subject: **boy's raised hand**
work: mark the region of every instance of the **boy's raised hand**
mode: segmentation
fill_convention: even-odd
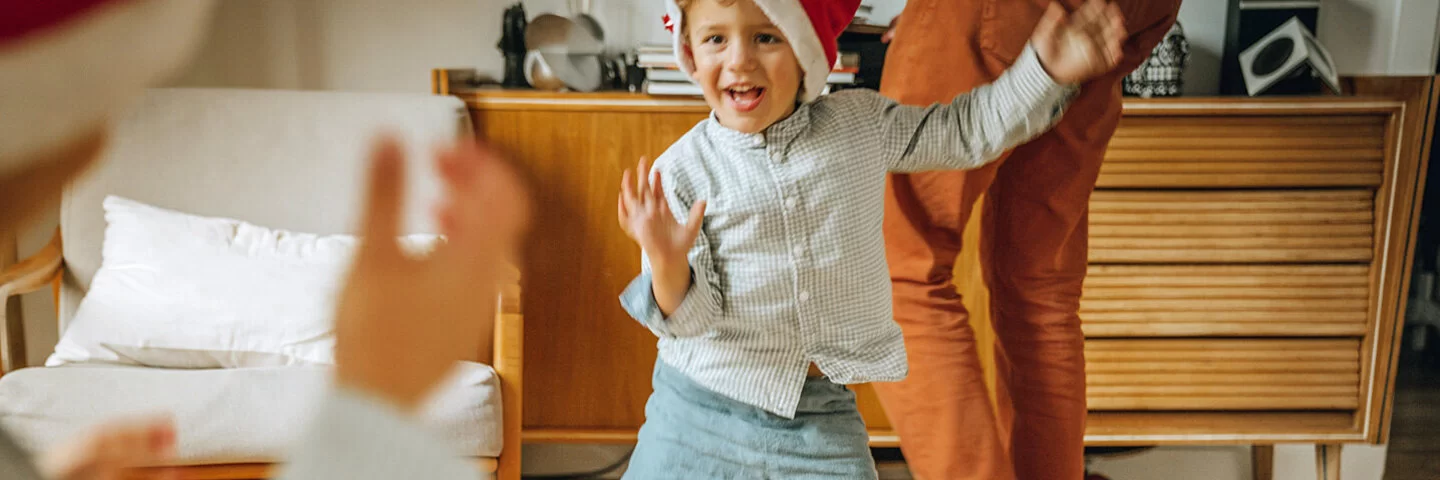
[[[628,169],[624,172],[618,202],[618,215],[620,226],[648,255],[653,266],[679,266],[688,262],[688,252],[695,242],[701,229],[706,203],[702,201],[696,202],[689,213],[688,221],[682,225],[675,219],[666,199],[662,182],[658,172],[651,172],[647,159],[641,158],[634,173]]]
[[[1088,0],[1080,8],[1068,15],[1060,4],[1052,2],[1032,35],[1031,42],[1044,68],[1058,83],[1073,84],[1083,82],[1110,71],[1118,65],[1122,55],[1121,45],[1127,36],[1122,13],[1116,5],[1106,0]]]

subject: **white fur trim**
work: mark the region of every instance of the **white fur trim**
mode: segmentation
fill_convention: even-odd
[[[826,88],[828,77],[834,65],[827,61],[825,50],[808,15],[798,0],[753,0],[782,32],[791,44],[804,74],[802,102],[809,102],[819,97]]]
[[[682,26],[683,12],[674,0],[665,0],[666,10],[673,24],[672,41],[672,45],[679,69],[684,73],[688,75],[692,75],[695,69],[693,57],[686,53]]]
[[[61,146],[98,127],[142,96],[144,88],[177,70],[199,42],[214,0],[131,0],[99,7],[59,27],[0,45],[0,113],[0,174],[19,168],[21,159]]]

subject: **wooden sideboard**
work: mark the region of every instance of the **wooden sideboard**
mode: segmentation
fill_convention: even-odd
[[[1092,201],[1091,273],[1082,299],[1091,415],[1086,441],[1095,445],[1232,444],[1383,442],[1387,434],[1395,358],[1422,182],[1435,86],[1431,78],[1351,78],[1348,96],[1261,99],[1193,98],[1128,101]],[[624,94],[570,94],[450,88],[437,72],[437,93],[457,95],[469,104],[476,132],[519,159],[536,186],[539,217],[525,263],[527,392],[524,408],[524,438],[530,442],[631,442],[641,422],[655,354],[654,337],[622,312],[616,296],[638,270],[639,251],[616,226],[614,201],[622,171],[642,156],[656,156],[709,112],[700,100]],[[991,338],[972,248],[964,254],[956,272],[983,338]],[[862,408],[877,446],[898,442],[872,393],[862,387]]]

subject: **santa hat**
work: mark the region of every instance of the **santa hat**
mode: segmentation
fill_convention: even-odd
[[[818,97],[824,90],[838,55],[837,40],[842,31],[850,24],[860,5],[860,0],[753,0],[789,41],[804,72],[802,102],[808,102]],[[674,49],[680,70],[688,75],[694,71],[694,59],[683,38],[682,25],[683,13],[674,0],[664,0],[666,4],[665,28],[671,32]]]
[[[0,174],[22,167],[20,161],[67,144],[96,129],[142,96],[144,88],[177,70],[199,41],[214,0],[0,0],[0,59]]]

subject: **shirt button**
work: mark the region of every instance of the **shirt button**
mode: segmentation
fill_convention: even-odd
[[[783,162],[784,158],[783,154],[777,152],[772,154],[771,157],[772,160],[777,163]]]
[[[804,252],[804,248],[801,246],[795,246],[792,251],[796,257],[802,256]]]
[[[798,206],[798,201],[794,197],[790,197],[785,200],[785,206],[789,209],[794,209]]]
[[[799,297],[798,297],[801,302],[805,302],[809,300],[810,296],[809,292],[802,291],[801,293],[800,291]]]

